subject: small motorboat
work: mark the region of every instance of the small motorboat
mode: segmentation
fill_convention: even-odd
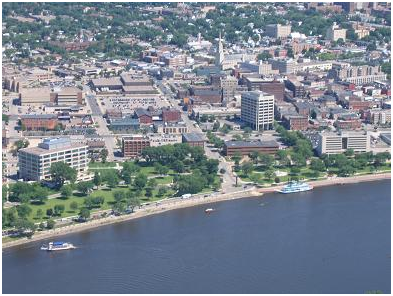
[[[211,208],[207,208],[206,210],[205,208],[205,213],[210,213],[215,211],[215,209]]]

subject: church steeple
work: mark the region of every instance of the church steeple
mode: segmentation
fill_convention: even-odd
[[[222,41],[221,35],[221,31],[220,29],[219,36],[219,37],[217,49],[215,62],[216,66],[221,66],[223,64],[224,58],[224,51]]]

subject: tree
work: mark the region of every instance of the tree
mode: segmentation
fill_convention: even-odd
[[[250,153],[249,156],[251,160],[252,160],[254,164],[257,164],[258,162],[259,153],[256,151],[254,151]]]
[[[28,205],[24,204],[23,204],[21,205],[20,205],[16,207],[19,218],[20,217],[24,219],[28,217],[31,214],[32,210]]]
[[[234,160],[236,166],[237,164],[238,166],[240,159],[241,161],[242,155],[239,153],[241,152],[235,152],[235,153],[231,158],[233,162]]]
[[[90,216],[90,210],[86,208],[85,208],[81,209],[81,210],[79,214],[80,218],[81,218],[86,221]]]
[[[271,58],[272,58],[272,55],[270,53],[266,52],[261,52],[263,53],[258,54],[257,59],[258,57],[258,60],[266,61]]]
[[[310,165],[311,170],[315,171],[322,172],[326,171],[326,169],[325,165],[323,161],[319,159],[312,159]]]
[[[139,199],[134,196],[131,198],[127,199],[126,204],[129,209],[131,209],[132,213],[134,210],[134,208],[140,205],[140,203]]]
[[[93,180],[93,182],[97,189],[98,189],[98,188],[101,184],[102,183],[102,179],[100,174],[99,172],[95,172]]]
[[[254,173],[256,174],[251,174],[253,175],[249,176],[249,178],[254,184],[258,184],[260,182],[261,178],[261,174]]]
[[[282,149],[281,149],[277,151],[276,156],[277,156],[279,160],[279,164],[282,166],[288,166],[289,164],[288,154],[286,150]]]
[[[67,180],[73,183],[76,181],[77,175],[77,171],[73,168],[71,167],[67,164],[63,162],[57,162],[52,164],[50,168],[50,172],[52,179],[53,180],[54,180],[58,187],[59,188],[63,186],[65,181]]]
[[[16,149],[14,149],[18,152],[20,149],[24,148],[27,148],[29,145],[30,144],[28,140],[19,140],[15,142],[14,145]]]
[[[40,207],[38,210],[37,208],[36,216],[39,220],[43,215],[44,214],[42,209]]]
[[[119,213],[123,213],[125,211],[126,207],[125,203],[123,202],[117,202],[113,205],[112,209],[114,212]]]
[[[108,150],[106,149],[102,149],[100,152],[100,156],[102,163],[105,163],[107,159],[108,155]]]
[[[70,204],[70,208],[74,213],[78,208],[78,203],[76,201],[72,201]]]
[[[169,171],[168,167],[162,165],[158,163],[154,165],[156,172],[160,175],[166,175]]]
[[[300,167],[305,166],[306,164],[306,160],[303,155],[300,154],[295,152],[292,152],[291,157],[291,159],[294,165]]]
[[[270,180],[275,177],[275,173],[273,169],[270,168],[266,170],[264,174],[265,177],[269,180]]]
[[[147,183],[147,186],[153,189],[157,186],[157,182],[156,179],[152,178],[150,178]]]
[[[354,149],[350,148],[348,149],[343,153],[348,157],[352,157],[354,154]]]
[[[46,215],[50,217],[53,216],[53,210],[54,209],[50,208],[46,210]]]
[[[31,192],[30,199],[37,203],[43,204],[48,198],[48,190],[38,185],[37,185],[33,187],[33,191]]]
[[[29,232],[32,234],[34,233],[36,229],[36,225],[32,222],[28,221],[29,220],[22,218],[20,218],[13,222],[12,226],[16,228],[18,232],[22,233]]]
[[[118,190],[120,191],[116,191],[114,194],[114,198],[116,202],[120,202],[124,200],[126,198],[126,194],[122,191]]]
[[[71,196],[73,192],[72,187],[68,185],[63,185],[61,188],[61,195],[63,198],[67,198]]]
[[[253,167],[254,168],[252,163],[250,162],[245,162],[242,166],[241,168],[244,174],[244,175],[249,176],[249,174],[253,171]]]
[[[145,190],[145,196],[149,198],[153,196],[152,188],[151,187],[147,187]]]
[[[88,181],[84,182],[79,182],[77,185],[77,190],[84,195],[87,195],[89,192],[94,186],[94,184],[92,182]]]
[[[147,176],[141,173],[137,175],[134,181],[134,185],[136,188],[141,190],[146,186],[147,182]]]
[[[273,156],[269,154],[261,153],[259,156],[260,162],[262,165],[263,166],[267,168],[268,167],[272,166],[274,162],[274,158]]]
[[[178,173],[183,173],[185,171],[185,167],[183,162],[179,160],[176,160],[173,164],[172,166],[174,171]]]
[[[56,204],[54,207],[54,214],[60,216],[61,216],[61,215],[64,211],[65,210],[65,206],[62,204]]]
[[[276,184],[280,183],[280,178],[279,177],[275,177],[274,181]]]
[[[117,186],[119,182],[119,179],[117,174],[108,174],[106,177],[106,181],[109,187],[113,188]]]
[[[47,222],[47,228],[50,229],[54,229],[56,223],[55,222],[53,219],[49,219]]]
[[[165,186],[160,186],[162,187],[159,187],[157,196],[158,195],[160,197],[164,196],[167,192],[167,188]]]

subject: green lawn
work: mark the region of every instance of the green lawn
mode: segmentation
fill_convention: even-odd
[[[90,162],[89,164],[89,168],[100,168],[104,167],[105,168],[116,167],[116,162],[104,162],[106,163],[98,162]]]
[[[47,220],[48,218],[46,215],[46,210],[51,208],[53,209],[55,205],[65,205],[65,211],[59,216],[54,216],[53,218],[58,218],[67,217],[71,216],[78,215],[80,209],[84,207],[84,199],[87,197],[77,193],[66,199],[60,198],[51,199],[47,200],[44,204],[34,204],[30,203],[29,206],[31,207],[32,211],[28,218],[31,222],[32,221],[36,223]],[[113,196],[115,191],[121,191],[126,192],[130,189],[135,190],[133,187],[125,186],[119,186],[112,189],[105,189],[95,190],[89,195],[93,197],[102,196],[104,199],[104,204],[99,208],[93,209],[92,212],[100,210],[104,210],[111,209],[115,200]],[[168,187],[167,192],[164,196],[157,196],[159,186],[152,190],[153,196],[148,199],[145,195],[145,190],[142,190],[141,196],[138,197],[142,203],[145,202],[155,201],[166,197],[170,197],[174,194],[174,190]],[[160,185],[169,183],[173,178],[169,176],[162,179],[157,178],[161,183],[158,182]],[[71,210],[70,205],[74,201],[76,201],[78,205],[78,209],[75,211]],[[43,209],[43,217],[39,218],[36,215],[38,209]]]

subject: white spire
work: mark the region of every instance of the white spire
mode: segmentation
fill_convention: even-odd
[[[221,36],[221,29],[219,33],[219,38],[217,50],[215,64],[216,62],[216,66],[221,66],[223,64],[224,58],[224,51]]]

